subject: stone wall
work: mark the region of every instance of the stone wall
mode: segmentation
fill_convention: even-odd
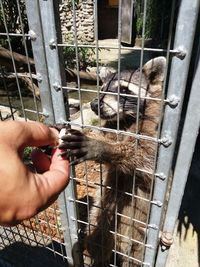
[[[77,0],[76,3],[76,17],[77,37],[79,42],[93,42],[94,40],[94,9],[93,0]],[[71,0],[62,0],[60,6],[60,11],[61,27],[63,39],[63,42],[68,43],[73,42],[74,38],[74,22],[72,2]]]

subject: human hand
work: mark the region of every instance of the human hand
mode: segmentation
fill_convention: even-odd
[[[35,167],[40,173],[33,173],[23,164],[22,157],[24,148],[28,146],[36,146],[34,147],[49,145],[55,146],[58,142],[58,134],[57,130],[48,127],[38,122],[19,122],[11,121],[7,122],[0,122],[0,225],[9,226],[15,225],[25,219],[31,218],[33,216],[50,205],[57,198],[59,194],[67,185],[69,181],[69,165],[68,160],[64,159],[60,156],[60,150],[56,148],[50,160],[47,156],[40,151],[35,150],[32,155],[32,159]]]

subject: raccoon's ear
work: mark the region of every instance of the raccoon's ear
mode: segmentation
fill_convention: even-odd
[[[153,59],[152,59],[149,61],[144,65],[142,70],[144,74],[149,81],[149,82],[153,83],[158,81],[163,82],[164,80],[164,74],[166,66],[166,58],[164,57],[157,57]]]

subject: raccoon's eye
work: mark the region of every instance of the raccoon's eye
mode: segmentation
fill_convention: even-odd
[[[124,94],[128,93],[127,87],[120,87],[120,91],[123,95]]]

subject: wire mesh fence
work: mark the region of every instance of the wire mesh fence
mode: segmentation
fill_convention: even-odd
[[[0,243],[2,251],[16,243],[23,243],[30,247],[46,248],[57,259],[57,263],[49,261],[48,266],[68,266],[154,266],[161,236],[161,250],[165,251],[168,246],[161,234],[168,197],[168,185],[171,181],[171,170],[175,146],[195,29],[197,14],[199,3],[195,0],[191,9],[186,1],[170,1],[170,4],[157,4],[157,11],[152,1],[59,1],[12,1],[12,5],[7,1],[1,0],[0,22],[1,36],[0,56],[1,112],[1,120],[14,119],[26,120],[30,119],[52,124],[61,123],[69,125],[72,129],[66,145],[67,149],[72,147],[70,154],[75,165],[71,169],[70,184],[51,207],[37,216],[13,228],[1,228]],[[150,16],[162,9],[162,16],[150,27]],[[186,11],[194,20],[184,21]],[[30,266],[29,257],[24,265]],[[158,263],[163,253],[158,253]],[[104,35],[112,37],[102,40]],[[116,32],[113,38],[113,32],[116,26]],[[166,5],[170,11],[165,11]],[[73,140],[78,140],[74,146]],[[176,14],[179,10],[178,20]]]

